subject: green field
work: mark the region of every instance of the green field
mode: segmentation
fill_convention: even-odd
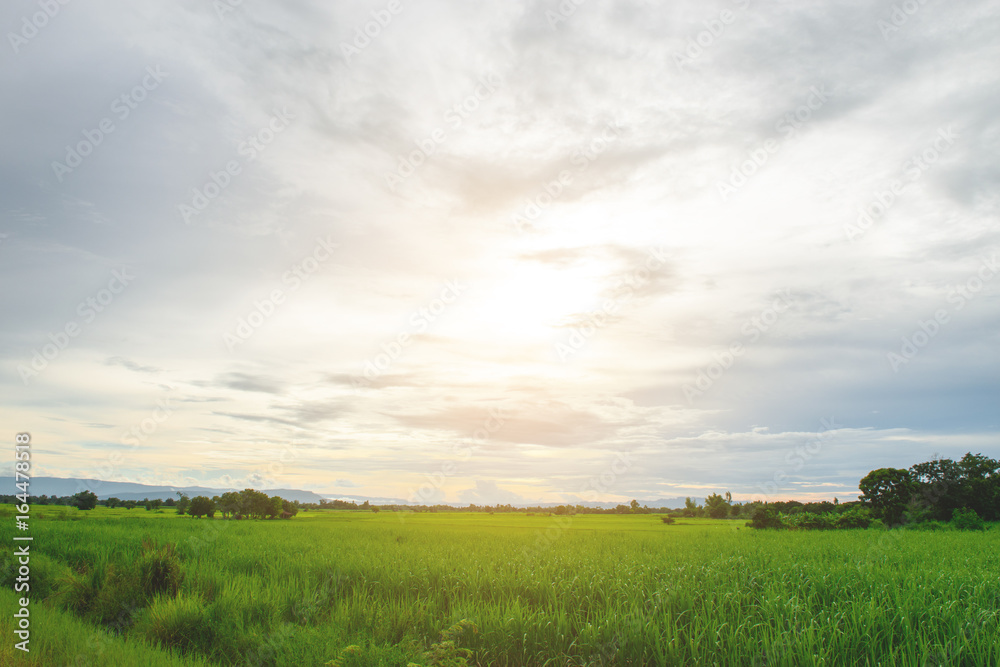
[[[998,665],[1000,656],[1000,528],[984,532],[852,530],[827,532],[749,530],[742,522],[684,518],[669,527],[650,515],[586,515],[573,517],[471,514],[306,512],[289,521],[222,521],[142,511],[35,507],[32,518],[31,657],[14,649],[12,609],[16,609],[11,552],[12,520],[2,520],[2,664],[7,665],[321,665],[339,657],[339,665],[460,665],[465,647],[470,665]],[[464,620],[451,634],[456,648],[441,644],[443,631]]]

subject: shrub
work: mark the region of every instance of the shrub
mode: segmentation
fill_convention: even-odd
[[[749,527],[759,529],[781,529],[786,527],[780,516],[774,509],[762,507],[758,507],[754,512],[752,520],[746,524]]]
[[[153,544],[147,542],[143,544],[144,551],[138,562],[138,573],[142,591],[149,599],[161,594],[171,597],[176,597],[183,579],[183,571],[174,545],[170,543],[164,545],[157,549]]]
[[[833,521],[828,515],[824,515],[807,512],[803,512],[793,517],[792,525],[805,529],[818,530],[827,530],[833,528]]]
[[[960,530],[977,530],[981,531],[986,530],[986,524],[973,509],[957,509],[953,512],[950,524],[954,528]]]
[[[854,507],[837,516],[834,522],[835,528],[842,529],[868,528],[872,522],[871,513],[868,508]]]
[[[675,519],[673,517],[667,516],[663,516],[665,517],[661,517],[661,519],[662,523],[667,524],[667,525],[675,523]]]
[[[211,623],[206,622],[206,611],[198,597],[179,596],[171,599],[160,598],[144,613],[137,624],[139,631],[145,638],[166,648],[179,648],[183,650],[201,649],[206,651],[212,645],[214,631]]]
[[[952,527],[939,521],[925,521],[917,523],[908,523],[903,526],[906,530],[927,531],[931,531],[948,530]]]

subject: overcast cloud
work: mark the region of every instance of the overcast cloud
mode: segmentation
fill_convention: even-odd
[[[9,433],[32,432],[35,474],[163,484],[303,488],[333,495],[405,497],[466,503],[672,497],[730,491],[735,498],[850,498],[866,471],[974,451],[1000,457],[1000,158],[1000,4],[993,1],[823,2],[691,1],[385,2],[17,2],[0,9],[0,87],[0,300],[0,410]]]

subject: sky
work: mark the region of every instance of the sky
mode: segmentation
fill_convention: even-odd
[[[18,431],[32,434],[32,474],[173,485],[308,489],[333,497],[379,497],[456,504],[607,501],[731,493],[736,500],[852,499],[867,471],[976,452],[1000,457],[1000,67],[1000,3],[987,1],[803,2],[622,0],[282,2],[89,3],[16,0],[0,9],[0,121],[0,413],[11,443]]]

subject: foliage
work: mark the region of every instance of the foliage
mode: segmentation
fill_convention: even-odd
[[[836,516],[834,520],[834,526],[839,529],[861,529],[868,528],[872,523],[871,513],[868,508],[860,507],[855,507]]]
[[[458,641],[466,632],[475,634],[479,631],[471,621],[463,619],[442,632],[440,642],[433,644],[430,650],[422,654],[422,664],[410,662],[407,667],[466,667],[473,653],[470,649],[457,647]]]
[[[705,509],[709,516],[714,519],[722,519],[728,517],[730,510],[730,502],[725,498],[716,493],[714,493],[705,498]],[[729,492],[727,492],[726,496],[729,496]]]
[[[446,658],[450,639],[468,663],[501,667],[648,665],[1000,665],[998,600],[1000,596],[1000,529],[975,534],[956,530],[911,531],[738,531],[735,522],[691,518],[663,531],[643,515],[527,516],[523,513],[407,514],[320,510],[299,521],[195,521],[176,516],[98,507],[81,522],[38,520],[32,527],[32,600],[33,658],[41,665],[320,665],[339,653],[342,667],[428,664],[436,647]],[[166,586],[150,596],[140,585],[140,560],[168,550],[177,567],[176,596]],[[446,639],[440,629],[461,618],[473,619],[479,631]],[[15,609],[14,594],[4,579],[0,603]],[[0,615],[0,632],[13,637],[10,614]],[[75,586],[78,605],[53,594]],[[23,664],[12,659],[0,646],[0,664]],[[11,559],[0,549],[0,574]],[[101,655],[87,640],[100,635]],[[358,646],[357,653],[343,655],[344,646]]]
[[[81,510],[93,510],[97,505],[98,499],[96,494],[89,490],[85,490],[72,496],[72,504]]]
[[[981,531],[986,529],[986,524],[973,509],[956,509],[953,514],[950,522],[953,527],[958,530],[974,530]]]
[[[205,496],[197,496],[191,500],[186,512],[195,518],[199,518],[203,516],[213,517],[216,509],[215,504],[211,499]]]
[[[901,522],[904,510],[915,488],[911,474],[908,470],[893,468],[882,468],[869,472],[859,483],[859,487],[862,492],[861,501],[871,506],[876,516],[891,524],[897,524]]]
[[[747,522],[749,527],[757,529],[781,529],[786,527],[776,510],[768,507],[759,507],[755,511],[751,522]]]

